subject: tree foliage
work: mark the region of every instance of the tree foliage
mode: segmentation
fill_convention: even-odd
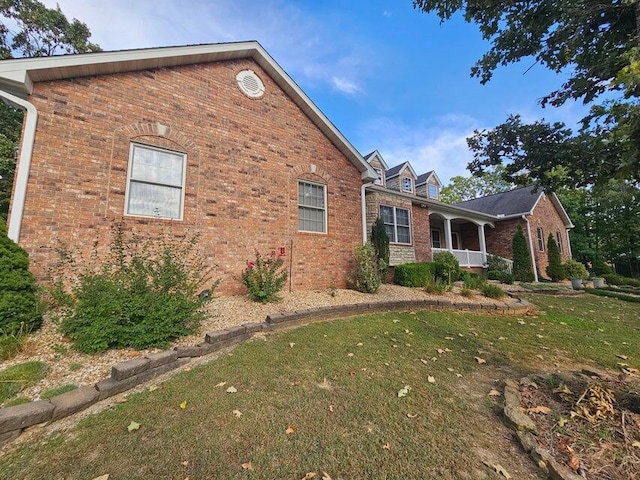
[[[446,203],[456,203],[498,193],[507,191],[513,188],[513,184],[503,179],[504,169],[503,165],[497,165],[495,169],[486,170],[480,175],[473,175],[468,177],[458,176],[451,177],[449,184],[442,188],[440,195],[440,200]]]
[[[49,8],[37,0],[0,0],[0,60],[22,57],[37,57],[64,54],[100,51],[100,46],[89,41],[91,34],[89,28],[83,23],[76,19],[69,21],[59,7]],[[0,101],[0,218],[6,219],[15,170],[15,153],[21,132],[23,112]]]
[[[564,279],[565,275],[560,252],[558,245],[552,234],[549,234],[547,242],[548,265],[546,269],[546,273],[552,281],[556,282]]]
[[[513,276],[515,280],[520,281],[529,282],[534,281],[535,278],[533,273],[530,252],[521,226],[519,223],[512,240],[513,268]]]
[[[549,190],[556,189],[562,185],[581,186],[602,183],[612,177],[640,182],[640,38],[638,34],[638,20],[640,16],[640,0],[565,0],[489,2],[485,0],[414,0],[413,6],[427,13],[436,13],[443,22],[459,12],[467,22],[477,24],[484,38],[491,43],[491,47],[471,69],[471,75],[479,78],[483,84],[489,81],[497,67],[527,60],[556,72],[569,74],[566,82],[541,99],[542,105],[560,106],[568,100],[580,100],[589,105],[606,93],[608,100],[600,105],[593,105],[590,114],[583,120],[580,130],[575,134],[562,123],[537,122],[525,126],[518,116],[510,116],[505,123],[490,131],[477,131],[468,142],[475,155],[468,169],[477,174],[506,160],[505,179],[520,184],[535,182]]]

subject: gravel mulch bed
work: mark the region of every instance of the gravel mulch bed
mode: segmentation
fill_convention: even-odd
[[[266,304],[261,304],[251,301],[245,296],[234,296],[215,298],[207,307],[207,319],[202,323],[199,334],[179,339],[171,346],[184,345],[194,345],[202,342],[204,333],[252,322],[263,322],[268,314],[280,312],[343,304],[366,303],[394,300],[407,300],[431,298],[448,298],[454,301],[471,301],[488,304],[495,303],[512,304],[516,301],[507,297],[502,300],[493,300],[477,295],[470,298],[459,296],[457,287],[451,292],[438,296],[428,294],[422,289],[403,287],[384,283],[376,294],[365,294],[350,290],[327,291],[310,291],[283,293],[281,302]],[[36,401],[45,390],[69,384],[81,385],[90,385],[110,375],[112,365],[137,357],[159,351],[160,349],[135,350],[129,349],[113,350],[97,355],[87,355],[74,350],[71,342],[57,332],[56,326],[45,318],[42,328],[28,338],[21,353],[9,361],[3,363],[0,370],[12,365],[28,361],[42,361],[48,365],[47,376],[35,385],[22,391],[19,395]],[[522,290],[518,286],[501,285],[506,290],[515,291]]]

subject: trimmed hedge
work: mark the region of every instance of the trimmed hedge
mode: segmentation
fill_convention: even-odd
[[[432,281],[435,273],[435,267],[433,263],[429,262],[424,262],[420,263],[410,263],[397,265],[394,270],[394,283],[404,286],[411,287],[427,287],[428,282]]]
[[[607,284],[612,285],[627,285],[635,287],[640,287],[640,280],[619,275],[615,274],[606,274],[602,276],[605,280]]]
[[[587,292],[599,296],[614,298],[625,301],[635,303],[640,303],[640,297],[635,296],[601,289],[585,288],[583,289]]]

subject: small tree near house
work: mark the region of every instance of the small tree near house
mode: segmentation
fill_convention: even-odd
[[[513,272],[514,280],[529,282],[534,281],[535,278],[532,269],[531,258],[527,242],[520,224],[518,225],[512,241],[513,265]]]
[[[381,275],[384,280],[386,276],[387,269],[389,265],[390,253],[389,244],[389,240],[383,220],[379,216],[372,226],[371,240],[381,271]]]
[[[547,243],[548,265],[546,269],[546,272],[550,279],[555,282],[565,279],[565,273],[558,245],[554,239],[552,234],[549,234]]]

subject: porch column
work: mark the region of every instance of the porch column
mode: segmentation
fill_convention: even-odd
[[[445,236],[447,248],[449,252],[453,252],[452,243],[451,222],[450,218],[445,217],[444,228],[445,226]]]
[[[480,224],[482,225],[478,225],[478,233],[480,250],[482,254],[482,258],[483,264],[487,264],[487,258],[486,245],[484,229],[484,224]]]

